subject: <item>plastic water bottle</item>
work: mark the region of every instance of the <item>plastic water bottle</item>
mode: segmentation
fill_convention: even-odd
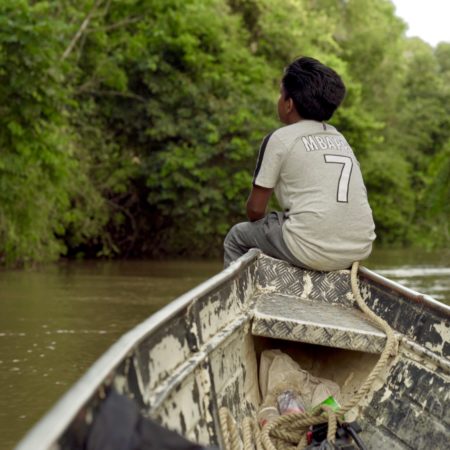
[[[305,406],[301,397],[294,391],[290,390],[286,390],[280,394],[277,398],[278,409],[280,414],[282,415],[294,413],[305,413]]]

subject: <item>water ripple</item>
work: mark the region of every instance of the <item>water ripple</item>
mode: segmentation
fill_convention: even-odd
[[[435,277],[450,276],[450,268],[434,267],[402,267],[394,269],[390,269],[374,270],[379,274],[383,276],[389,277],[404,278],[427,277]]]

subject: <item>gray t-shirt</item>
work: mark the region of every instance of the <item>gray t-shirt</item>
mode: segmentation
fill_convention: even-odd
[[[349,267],[353,261],[362,260],[369,256],[375,236],[372,214],[358,161],[346,140],[334,127],[321,122],[303,120],[294,124],[280,128],[265,138],[260,150],[253,180],[254,185],[267,188],[274,188],[275,194],[280,205],[286,213],[287,219],[283,227],[283,237],[288,248],[299,261],[316,270],[335,270]]]

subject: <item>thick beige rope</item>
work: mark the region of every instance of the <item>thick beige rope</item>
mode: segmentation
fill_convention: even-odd
[[[334,443],[337,424],[336,414],[328,407],[324,407],[313,414],[307,413],[298,413],[283,415],[278,417],[269,423],[259,432],[255,422],[244,421],[243,425],[244,445],[244,450],[253,450],[255,442],[256,449],[260,450],[262,444],[263,450],[285,450],[292,449],[303,450],[306,446],[306,432],[310,426],[328,422],[327,440]],[[368,316],[369,320],[386,334],[386,342],[385,347],[377,363],[367,378],[350,401],[339,409],[338,413],[341,417],[356,406],[370,390],[375,380],[386,366],[390,356],[395,356],[397,349],[397,341],[393,331],[386,321],[377,316],[365,303],[359,291],[357,275],[359,266],[359,261],[352,264],[351,275],[351,284],[353,295],[360,309]],[[220,408],[220,420],[224,442],[225,450],[240,450],[239,434],[236,423],[226,408]]]
[[[222,407],[219,411],[219,419],[221,427],[224,447],[225,447],[225,450],[240,450],[240,440],[238,430],[235,421],[227,407]]]

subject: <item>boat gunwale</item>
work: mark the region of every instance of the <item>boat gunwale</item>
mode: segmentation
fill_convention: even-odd
[[[450,306],[438,301],[431,296],[417,292],[385,277],[365,267],[360,267],[359,270],[358,275],[366,279],[376,285],[379,285],[388,289],[389,289],[411,301],[422,306],[425,306],[437,313],[446,317],[450,318]]]
[[[175,299],[158,311],[153,314],[120,337],[107,351],[100,356],[78,380],[33,427],[16,446],[16,450],[27,450],[50,449],[62,435],[81,409],[92,397],[111,373],[123,360],[136,347],[151,333],[155,331],[166,321],[171,319],[178,313],[189,306],[196,299],[213,291],[219,286],[234,278],[239,273],[253,263],[262,252],[257,249],[252,249],[227,268]]]

